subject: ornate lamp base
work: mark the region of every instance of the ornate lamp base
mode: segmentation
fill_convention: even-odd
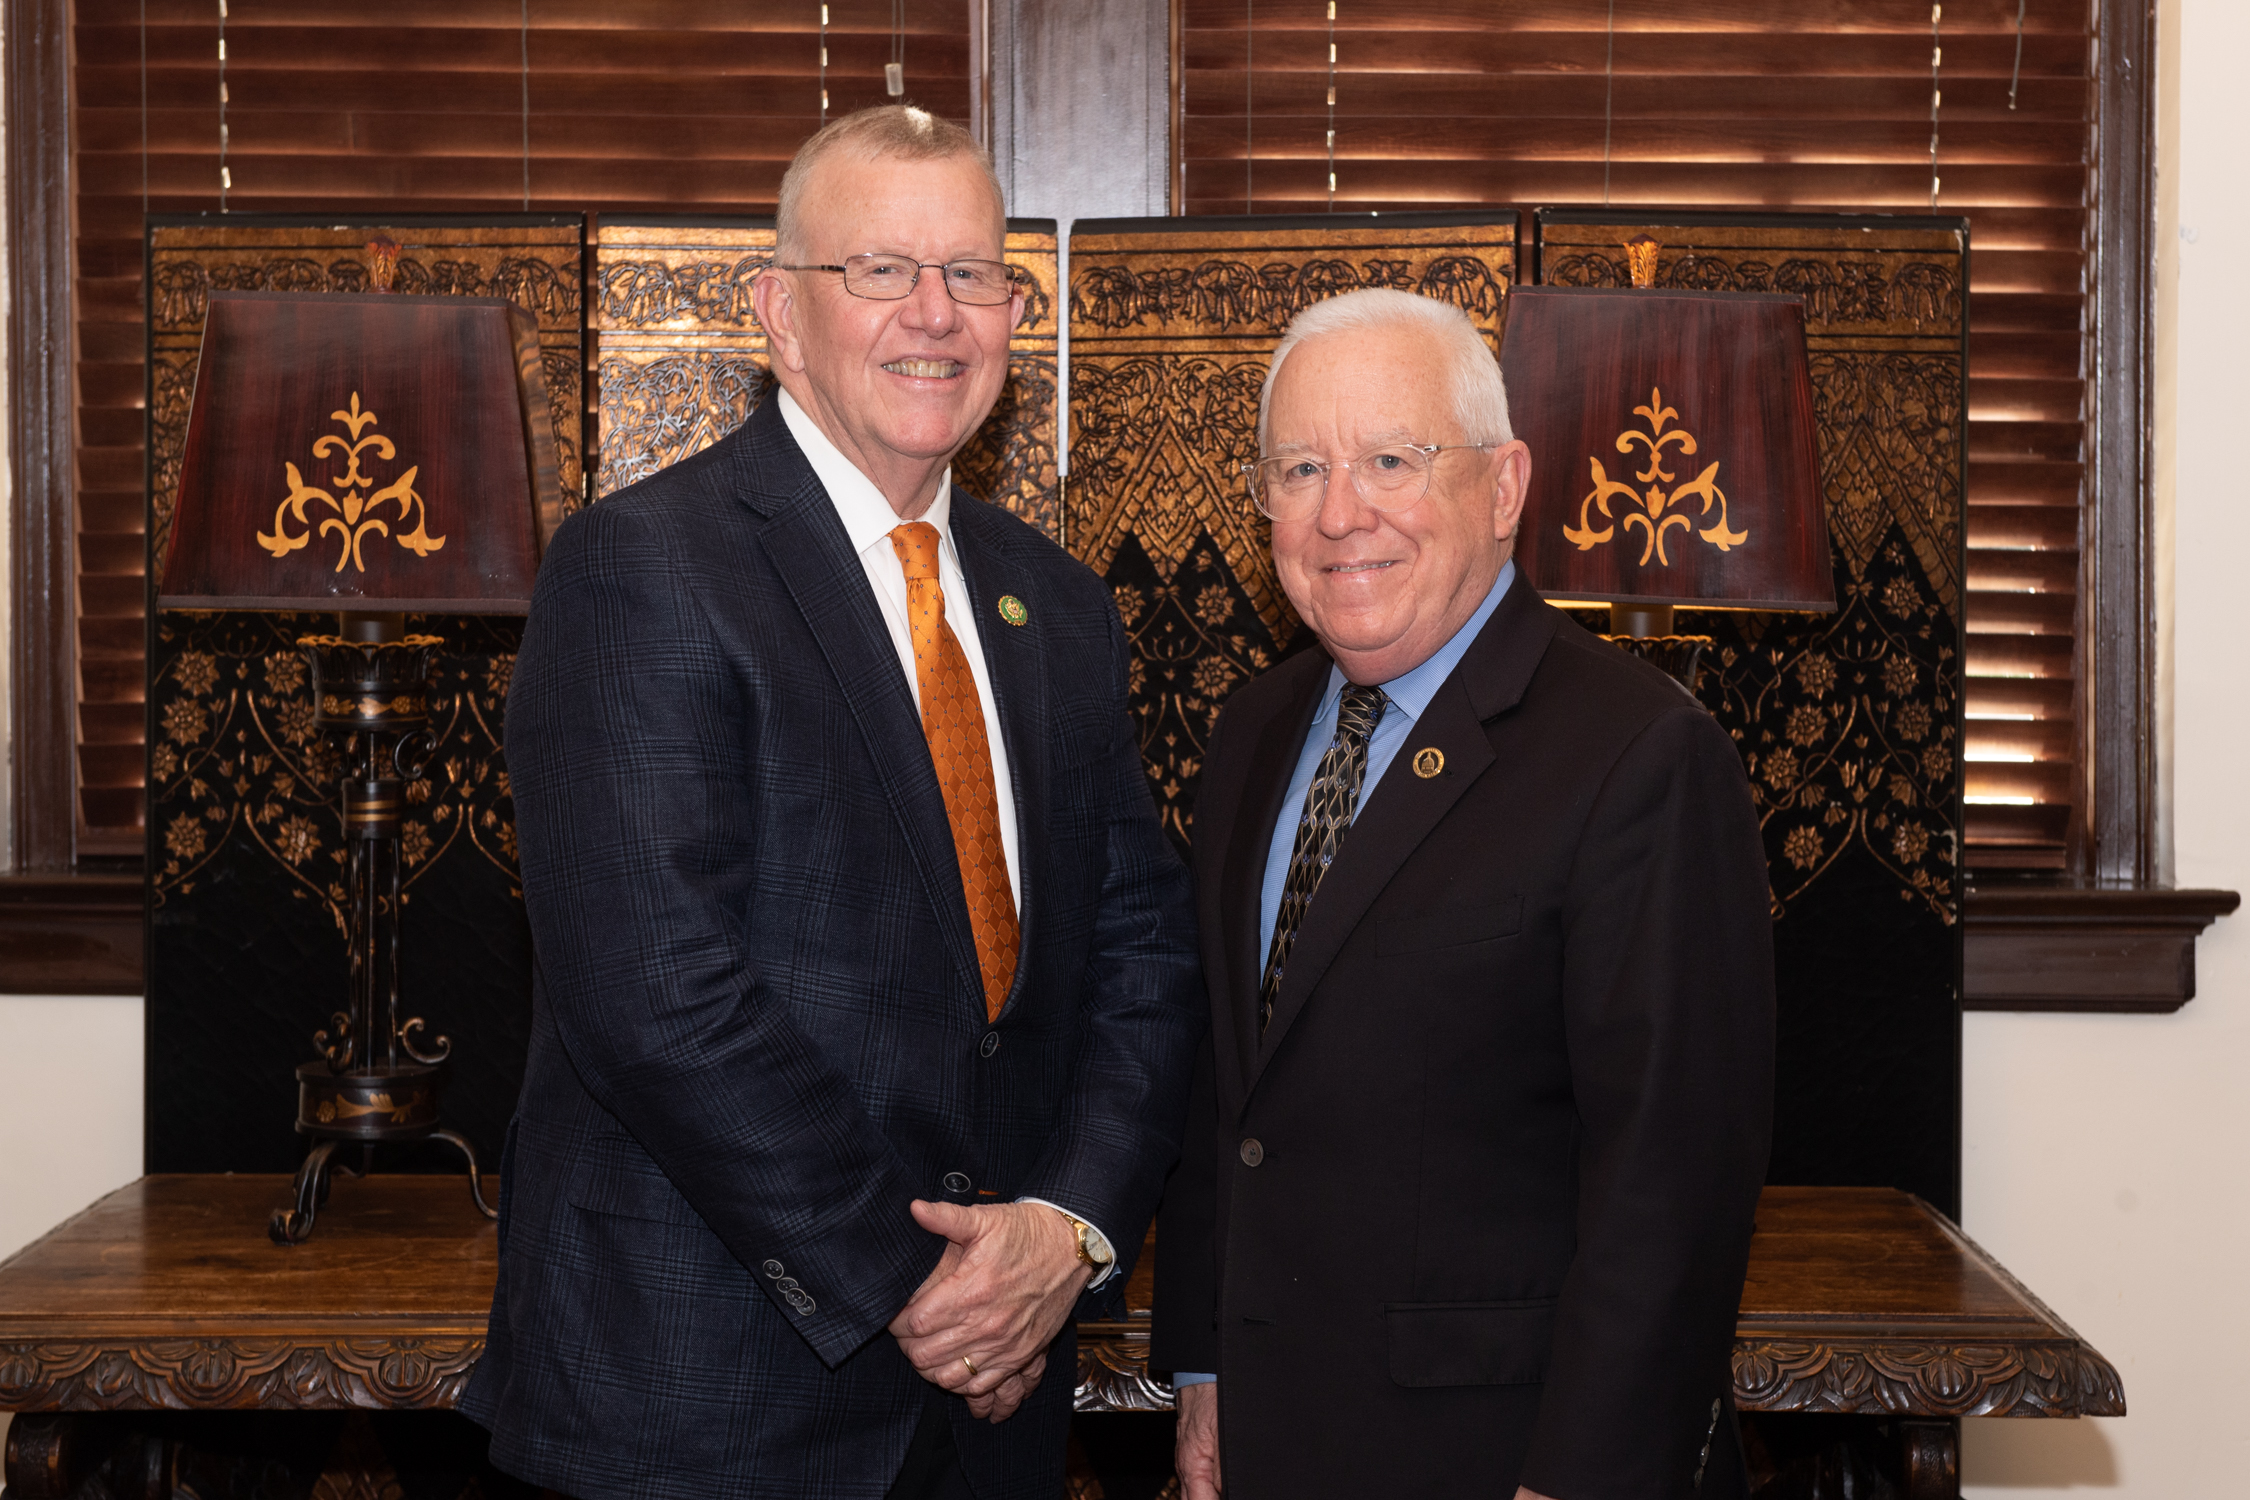
[[[340,801],[350,844],[350,1007],[313,1038],[322,1059],[297,1067],[300,1101],[296,1130],[315,1141],[296,1177],[293,1208],[275,1210],[268,1227],[276,1244],[297,1244],[309,1237],[336,1170],[357,1177],[371,1169],[376,1146],[427,1140],[446,1141],[465,1157],[472,1199],[489,1219],[498,1215],[482,1196],[479,1166],[469,1141],[439,1124],[439,1098],[446,1080],[447,1037],[418,1042],[423,1020],[399,1015],[399,917],[405,900],[399,838],[408,782],[420,777],[434,741],[427,728],[429,667],[440,638],[405,634],[402,615],[345,613],[334,636],[305,636],[298,643],[311,665],[318,724],[340,739],[349,764]],[[360,1147],[357,1168],[335,1161],[339,1147]]]
[[[483,1199],[478,1158],[467,1138],[438,1125],[438,1100],[447,1074],[443,1065],[412,1064],[339,1074],[319,1061],[299,1066],[300,1108],[296,1130],[316,1140],[294,1180],[294,1207],[274,1210],[268,1234],[279,1245],[300,1244],[311,1234],[319,1208],[327,1201],[333,1173],[362,1177],[371,1168],[374,1150],[379,1145],[428,1140],[446,1141],[464,1156],[472,1199],[487,1218],[497,1218],[497,1211]],[[357,1168],[336,1160],[337,1149],[357,1145],[362,1151]]]
[[[1602,638],[1651,663],[1675,679],[1692,694],[1698,693],[1701,652],[1716,643],[1713,637],[1697,635],[1663,635],[1635,636],[1611,634]]]

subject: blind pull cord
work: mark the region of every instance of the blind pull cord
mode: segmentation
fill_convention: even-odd
[[[1336,0],[1327,0],[1327,64],[1328,70],[1326,96],[1327,117],[1326,142],[1327,170],[1327,208],[1333,213],[1337,185],[1335,162],[1335,124],[1337,48],[1335,38]]]
[[[2026,0],[2019,0],[2017,13],[2014,58],[2011,74],[2008,107],[2010,111],[2016,110],[2022,58]]]
[[[1254,0],[1245,1],[1245,213],[1254,213]]]
[[[892,0],[892,56],[885,69],[886,91],[891,98],[898,99],[904,95],[905,21],[904,0]]]
[[[529,78],[528,51],[528,12],[529,0],[521,0],[520,18],[521,144],[522,176],[522,207],[525,212],[529,212],[531,199],[530,184]]]
[[[1613,131],[1614,67],[1614,22],[1615,0],[1609,0],[1605,28],[1605,92],[1602,202],[1606,208],[1611,202],[1611,155]]]
[[[1939,134],[1939,115],[1942,97],[1940,86],[1940,72],[1942,61],[1942,4],[1933,3],[1931,13],[1933,46],[1931,66],[1932,92],[1930,110],[1931,135],[1930,150],[1930,211],[1935,214],[1939,205],[1940,179],[1938,172]]]
[[[231,188],[231,172],[228,164],[229,132],[227,117],[229,98],[226,76],[227,53],[226,42],[227,0],[217,0],[218,24],[217,54],[219,75],[218,84],[219,113],[218,136],[220,201],[220,214],[229,213],[228,198]]]

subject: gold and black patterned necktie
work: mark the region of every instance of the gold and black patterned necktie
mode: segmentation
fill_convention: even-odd
[[[1380,688],[1346,685],[1341,693],[1337,733],[1318,763],[1305,800],[1279,905],[1260,994],[1259,1021],[1261,1036],[1271,1021],[1285,966],[1305,914],[1354,817],[1367,764],[1369,741],[1389,700]]]

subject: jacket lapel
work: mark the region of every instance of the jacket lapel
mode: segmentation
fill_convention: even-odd
[[[739,476],[744,502],[767,518],[757,537],[803,615],[858,726],[935,908],[938,922],[964,983],[979,997],[983,989],[957,858],[924,731],[860,559],[850,551],[848,538],[829,498],[782,424],[777,405],[771,402],[751,418]]]
[[[1039,894],[1044,888],[1049,839],[1049,747],[1044,603],[1028,571],[1009,567],[995,515],[955,486],[950,528],[960,560],[1004,738],[1016,812],[1019,949],[1014,981],[1003,1013],[1015,1006],[1027,983],[1034,922],[1040,917]],[[1025,624],[1009,625],[997,606],[1003,595],[1014,595],[1026,608]]]
[[[1266,955],[1259,946],[1262,890],[1271,843],[1286,812],[1284,804],[1303,743],[1329,675],[1330,662],[1324,652],[1310,651],[1280,671],[1298,670],[1303,678],[1261,725],[1249,726],[1248,769],[1237,805],[1221,871],[1221,930],[1226,936],[1227,969],[1222,979],[1228,1025],[1213,1027],[1218,1075],[1231,1101],[1230,1113],[1238,1113],[1254,1080],[1258,1057],[1257,998]]]
[[[1380,781],[1367,796],[1313,900],[1293,948],[1271,1021],[1258,1047],[1248,1080],[1252,1089],[1337,954],[1394,875],[1495,758],[1483,723],[1515,705],[1552,638],[1561,617],[1519,579],[1411,730]],[[1442,752],[1443,770],[1424,778],[1412,769],[1416,755],[1426,748]]]

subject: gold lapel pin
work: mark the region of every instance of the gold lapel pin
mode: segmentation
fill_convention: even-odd
[[[1422,779],[1434,778],[1443,770],[1445,758],[1442,751],[1434,747],[1426,747],[1416,752],[1412,764],[1415,774]]]
[[[1011,594],[1001,596],[997,603],[998,613],[1003,620],[1012,626],[1020,627],[1028,623],[1029,615],[1028,609],[1020,599]]]

